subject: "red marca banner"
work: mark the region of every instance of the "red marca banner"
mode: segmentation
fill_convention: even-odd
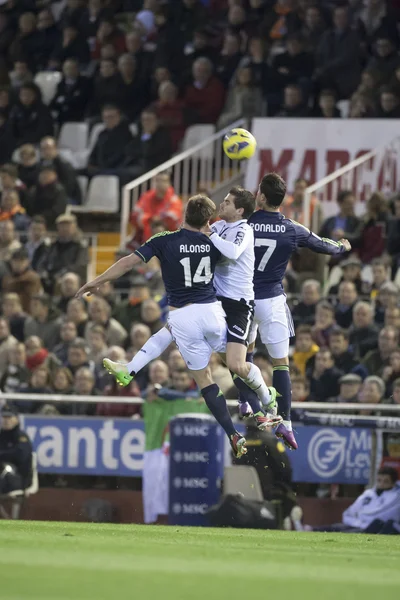
[[[400,134],[400,120],[311,119],[260,118],[253,121],[252,132],[257,140],[257,153],[249,162],[246,177],[246,188],[256,190],[260,180],[265,173],[275,170],[287,180],[289,192],[293,190],[294,182],[298,177],[303,177],[312,184],[374,149],[381,148],[375,156],[333,183],[325,186],[318,193],[320,199],[332,205],[338,191],[344,187],[352,189],[357,195],[360,203],[364,201],[368,194],[377,189],[389,193],[399,190],[400,165],[400,137],[395,141],[395,136]]]

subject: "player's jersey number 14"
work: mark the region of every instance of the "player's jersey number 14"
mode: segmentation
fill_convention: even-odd
[[[256,238],[255,241],[255,247],[265,247],[267,248],[261,259],[259,264],[257,270],[262,272],[266,269],[267,264],[276,248],[277,241],[272,239]]]
[[[212,277],[211,266],[211,260],[209,256],[205,256],[201,258],[201,259],[192,278],[192,270],[191,259],[190,257],[186,257],[180,260],[180,264],[183,266],[184,272],[185,287],[190,287],[194,284],[202,283],[207,284],[211,281]]]

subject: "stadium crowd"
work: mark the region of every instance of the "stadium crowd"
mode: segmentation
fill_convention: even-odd
[[[86,276],[89,253],[86,240],[74,216],[65,213],[67,204],[83,201],[76,170],[58,151],[56,138],[59,128],[66,122],[87,119],[92,126],[102,120],[105,126],[90,155],[85,174],[116,173],[125,182],[168,159],[178,148],[188,124],[213,123],[223,127],[239,116],[341,117],[337,102],[349,99],[351,117],[400,117],[400,58],[398,50],[399,3],[373,0],[342,3],[325,0],[235,0],[225,1],[176,0],[86,1],[9,0],[0,6],[0,278],[1,300],[0,337],[0,389],[4,392],[26,391],[43,394],[43,403],[20,401],[17,407],[24,412],[139,416],[140,407],[126,404],[55,404],[50,400],[53,393],[89,395],[132,395],[151,400],[199,396],[178,352],[174,349],[143,371],[128,388],[119,389],[102,368],[103,356],[126,362],[165,321],[164,291],[158,265],[152,262],[102,290],[102,296],[83,301],[73,298]],[[341,263],[330,262],[329,286],[324,285],[325,264],[320,257],[302,252],[293,257],[285,282],[298,335],[292,349],[293,401],[386,402],[400,403],[399,294],[396,277],[400,252],[400,200],[373,193],[362,218],[355,217],[353,193],[345,190],[338,195],[338,214],[324,221],[316,198],[310,206],[322,236],[349,239],[355,251]],[[143,196],[130,217],[140,243],[151,234],[178,226],[182,216],[182,202],[176,195],[167,173],[159,174],[154,189]],[[63,74],[51,104],[45,105],[34,76],[47,70],[60,70]],[[284,207],[285,215],[301,222],[305,181],[299,180]],[[235,398],[230,373],[215,356],[212,375],[226,396]],[[270,384],[272,367],[260,346],[254,358]],[[138,124],[136,138],[128,125]]]

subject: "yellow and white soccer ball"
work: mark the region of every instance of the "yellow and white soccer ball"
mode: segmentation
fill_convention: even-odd
[[[256,151],[257,143],[255,137],[248,131],[242,128],[236,128],[231,130],[228,134],[226,134],[223,140],[223,149],[226,155],[232,160],[237,160],[248,159],[252,157]]]

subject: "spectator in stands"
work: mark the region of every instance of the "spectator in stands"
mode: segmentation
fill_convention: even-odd
[[[141,305],[141,321],[150,328],[152,336],[164,326],[164,324],[161,318],[161,309],[159,305],[154,299],[149,299],[144,301]]]
[[[315,316],[315,323],[313,327],[313,340],[322,348],[328,346],[330,332],[335,325],[335,311],[332,305],[328,301],[322,300],[317,304]]]
[[[17,166],[11,163],[7,163],[0,166],[0,171],[1,193],[2,195],[8,192],[15,191],[19,194],[19,198],[21,199],[21,203],[24,207],[25,194],[26,188],[24,184],[18,177],[18,170]]]
[[[53,391],[57,394],[61,394],[66,395],[72,393],[73,377],[70,371],[65,367],[58,367],[54,372],[52,378],[52,387]],[[61,413],[64,413],[64,408],[63,403],[58,403],[57,405]]]
[[[385,400],[385,404],[390,404],[399,405],[400,403],[400,377],[393,382],[392,393],[392,395]],[[398,412],[392,414],[391,416],[398,416]],[[385,411],[385,416],[390,416],[386,413]]]
[[[0,317],[0,377],[2,377],[7,367],[9,354],[11,349],[15,347],[18,343],[17,339],[13,336],[10,332],[9,324],[6,318]]]
[[[353,309],[353,322],[349,330],[349,338],[350,344],[353,349],[354,355],[356,359],[361,359],[371,350],[376,348],[378,340],[378,330],[373,321],[373,310],[371,305],[367,302],[360,301],[356,303]]]
[[[306,179],[302,178],[295,179],[293,194],[287,196],[284,201],[283,207],[283,211],[286,217],[297,221],[301,223],[305,221],[304,207],[305,195],[306,190],[309,184]],[[316,197],[312,194],[310,203],[309,222],[311,223],[314,230],[319,228],[322,214],[321,207]]]
[[[36,68],[38,59],[40,61],[40,48],[41,36],[36,27],[37,23],[35,14],[32,12],[25,12],[19,16],[18,23],[18,30],[17,34],[9,48],[9,58],[11,62],[15,62],[17,59],[22,58],[26,60],[32,68]]]
[[[144,50],[142,38],[139,33],[135,31],[131,31],[126,34],[125,41],[127,51],[136,61],[136,67],[139,78],[143,86],[148,88],[149,84],[150,74],[152,70],[153,62],[153,56],[151,52]]]
[[[272,63],[273,68],[279,73],[281,90],[291,84],[296,84],[305,85],[306,89],[310,87],[310,82],[314,66],[313,55],[306,50],[304,41],[302,37],[299,33],[293,33],[287,37],[286,44],[286,51],[275,56]]]
[[[330,332],[329,339],[329,346],[335,365],[335,367],[345,373],[349,373],[350,371],[354,370],[358,363],[354,358],[353,352],[349,350],[349,332],[345,329],[335,328]]]
[[[327,401],[330,397],[338,395],[340,391],[339,380],[343,374],[343,372],[336,368],[334,362],[331,352],[328,348],[322,348],[315,356],[314,367],[309,369],[307,374],[310,384],[310,395],[309,399],[312,401],[322,402]]]
[[[361,386],[362,382],[362,378],[358,375],[354,373],[350,373],[343,376],[339,380],[340,390],[338,396],[331,400],[341,403],[358,403],[358,396]]]
[[[394,308],[398,307],[399,303],[399,288],[393,282],[389,281],[383,284],[380,288],[376,297],[375,308],[375,314],[374,318],[375,322],[379,325],[383,325],[385,318],[385,312],[387,309]]]
[[[338,302],[335,308],[335,320],[339,327],[346,328],[351,327],[353,308],[357,300],[357,290],[354,283],[349,281],[344,281],[339,284],[338,293]]]
[[[96,367],[101,367],[103,358],[107,355],[108,346],[106,342],[106,333],[104,327],[97,325],[91,327],[88,332],[87,339],[88,346],[89,350],[89,355],[90,359],[94,362]]]
[[[389,326],[394,327],[399,330],[400,330],[400,308],[396,306],[397,307],[389,307],[385,309],[384,318],[384,325],[385,327]]]
[[[311,325],[301,324],[296,328],[295,346],[293,356],[293,361],[295,366],[303,378],[306,373],[306,366],[308,362],[320,349],[318,345],[314,343],[312,336],[312,329]]]
[[[27,315],[23,312],[21,302],[18,294],[12,293],[4,293],[2,299],[2,313],[4,317],[8,319],[11,333],[18,341],[22,342],[24,339],[24,326]]]
[[[19,153],[18,176],[28,190],[37,184],[40,169],[39,166],[38,156],[36,152],[35,147],[31,144],[25,144],[19,148]]]
[[[25,245],[25,247],[28,253],[32,268],[33,268],[41,277],[44,271],[48,252],[50,245],[50,241],[46,234],[47,234],[45,219],[41,216],[34,216],[31,221],[28,231],[28,240]]]
[[[5,12],[0,12],[0,56],[3,57],[7,55],[10,46],[14,39],[15,35],[14,24],[15,26],[14,19],[10,19],[10,15]]]
[[[166,129],[169,133],[171,140],[172,151],[175,152],[179,149],[179,145],[184,136],[186,128],[186,123],[185,104],[178,96],[179,91],[177,86],[170,81],[165,81],[159,85],[158,94],[158,100],[152,105],[157,115],[160,125]]]
[[[62,214],[56,219],[57,235],[56,239],[50,246],[45,267],[48,279],[48,284],[51,288],[58,279],[67,272],[75,272],[82,280],[86,278],[86,272],[88,261],[88,250],[87,245],[82,238],[82,234],[77,225],[76,217],[71,214]]]
[[[337,197],[337,202],[339,209],[338,215],[327,218],[323,223],[319,234],[321,237],[325,237],[336,240],[339,240],[354,232],[357,228],[359,224],[359,220],[355,215],[354,211],[355,203],[355,195],[349,190],[342,190]]]
[[[30,373],[26,365],[26,355],[24,343],[18,343],[11,346],[8,353],[7,360],[7,364],[0,380],[0,391],[7,393],[17,393],[23,386],[28,384]]]
[[[84,8],[79,23],[82,31],[89,40],[90,44],[93,44],[100,22],[109,14],[110,10],[104,6],[105,3],[101,0],[90,0]]]
[[[193,64],[192,72],[193,82],[186,87],[184,94],[184,100],[187,107],[193,111],[199,121],[203,123],[216,123],[219,116],[223,108],[225,95],[224,89],[222,84],[213,73],[213,65],[206,57],[199,57]]]
[[[363,283],[361,277],[361,271],[362,263],[356,255],[351,255],[340,263],[340,267],[342,270],[343,275],[339,283],[332,286],[329,290],[328,295],[337,295],[340,283],[345,282],[350,282],[354,284],[358,293],[362,293],[363,289]]]
[[[99,74],[95,77],[92,97],[89,109],[89,114],[97,120],[98,117],[106,105],[113,104],[119,106],[120,82],[115,61],[112,59],[101,59]]]
[[[11,86],[14,91],[18,91],[20,87],[26,83],[31,83],[33,80],[33,75],[29,67],[28,62],[20,57],[20,59],[14,62],[14,69],[9,73],[10,81]]]
[[[50,111],[47,106],[43,104],[41,92],[37,85],[33,83],[26,83],[20,87],[17,100],[12,109],[10,115],[10,121],[13,133],[18,145],[27,144],[38,144],[42,138],[49,135],[53,135],[53,122]]]
[[[217,76],[226,89],[230,85],[234,74],[242,58],[241,49],[241,41],[240,36],[229,30],[224,34],[223,43],[220,55],[217,62],[216,71]]]
[[[155,217],[161,219],[167,231],[172,231],[178,228],[182,221],[183,215],[183,208],[182,201],[177,195],[171,183],[170,173],[166,172],[161,172],[155,178],[155,183],[154,188],[143,194],[137,202],[130,216],[130,223],[135,229],[135,238],[139,243],[143,243],[152,235],[151,226],[151,222]]]
[[[147,104],[148,98],[147,90],[143,88],[139,75],[135,58],[131,55],[127,53],[120,56],[118,60],[118,75],[119,89],[118,104],[122,111],[129,121],[136,121],[140,114]]]
[[[88,322],[88,315],[85,302],[80,299],[73,299],[69,301],[67,308],[67,314],[66,312],[67,319],[72,321],[75,323],[79,337],[83,338],[85,334],[85,330]]]
[[[87,339],[88,333],[92,326],[97,325],[104,327],[106,336],[107,345],[114,345],[123,346],[128,335],[127,332],[117,320],[111,317],[111,309],[107,302],[103,298],[96,297],[89,303],[89,321],[87,324],[85,334],[85,339]]]
[[[95,376],[93,370],[87,367],[81,367],[75,371],[73,393],[82,396],[86,396],[99,395],[99,393],[95,386]],[[72,414],[77,414],[94,415],[96,406],[94,403],[74,403],[72,406]]]
[[[16,231],[25,232],[29,225],[30,220],[26,213],[25,209],[21,206],[18,192],[15,190],[9,190],[2,193],[0,209],[0,221],[9,220],[13,221]]]
[[[306,402],[308,399],[309,390],[308,381],[304,377],[300,376],[295,376],[291,379],[292,385],[292,402]]]
[[[24,311],[29,311],[31,301],[34,296],[42,292],[42,286],[40,276],[34,271],[30,265],[29,255],[26,248],[22,247],[14,251],[9,262],[9,273],[4,276],[1,283],[1,287],[3,292],[17,293],[20,299]]]
[[[128,404],[124,402],[119,403],[114,400],[108,403],[103,402],[96,405],[96,416],[115,417],[135,418],[140,416],[141,406],[137,404]],[[110,384],[106,385],[103,391],[104,395],[113,397],[117,396],[126,397],[140,397],[140,389],[135,379],[127,386],[123,387],[119,385],[113,377]]]
[[[284,90],[284,102],[282,107],[277,116],[287,118],[292,117],[297,118],[310,116],[310,112],[304,97],[304,94],[301,87],[297,84],[288,84]]]
[[[50,9],[47,8],[40,11],[37,16],[37,29],[39,33],[39,45],[38,49],[39,55],[38,57],[37,68],[41,70],[45,70],[47,66],[49,57],[52,53],[54,48],[59,45],[61,38],[61,33],[55,22],[53,15]]]
[[[67,272],[59,278],[59,287],[60,295],[55,304],[60,311],[64,313],[66,312],[69,301],[74,298],[81,285],[79,276],[75,273],[71,272]]]
[[[14,251],[20,248],[21,244],[16,235],[14,223],[12,220],[7,220],[3,221],[0,221],[0,261],[9,261]]]
[[[59,182],[64,188],[71,204],[80,204],[82,199],[80,189],[75,171],[69,162],[60,157],[58,147],[55,139],[51,137],[47,137],[42,139],[40,144],[41,158],[40,168],[51,168],[55,170]]]
[[[61,322],[60,333],[60,342],[54,347],[53,351],[54,355],[58,358],[60,362],[64,365],[68,362],[68,351],[71,344],[73,342],[77,339],[78,335],[76,326],[74,322],[69,320],[65,320]]]
[[[17,143],[15,139],[14,134],[10,122],[6,120],[6,117],[0,112],[0,164],[3,164],[11,160],[12,155],[16,147]]]
[[[333,90],[327,89],[323,89],[319,95],[318,100],[318,106],[314,113],[314,117],[325,118],[341,118],[341,113],[336,104],[336,94]]]
[[[51,56],[49,63],[49,67],[53,69],[59,69],[64,62],[69,59],[76,59],[81,67],[86,67],[90,61],[90,49],[87,41],[80,32],[78,27],[71,22],[69,22],[62,32],[62,38]]]
[[[385,383],[386,388],[385,391],[385,397],[389,397],[392,395],[393,385],[395,381],[400,377],[400,350],[398,349],[391,353],[389,361],[389,365],[384,368],[382,372],[382,378]]]
[[[388,206],[384,195],[380,192],[374,192],[367,202],[367,212],[361,220],[357,229],[351,235],[349,231],[347,236],[352,245],[358,252],[360,259],[364,264],[368,264],[375,258],[381,257],[386,248],[386,234],[389,218]]]
[[[11,106],[10,89],[7,87],[0,86],[0,113],[6,120],[9,116],[10,110],[11,110]]]
[[[128,174],[131,178],[135,178],[160,165],[171,158],[172,150],[170,136],[167,130],[160,125],[155,110],[149,107],[142,112],[140,120],[141,124],[141,133],[132,140],[128,145],[126,151],[126,165],[129,167]]]
[[[393,216],[389,222],[388,231],[387,246],[387,250],[389,254],[393,257],[392,268],[393,266],[393,274],[395,274],[400,264],[400,194],[393,199],[393,209],[394,213]]]
[[[64,213],[67,205],[67,194],[63,185],[59,182],[56,169],[50,165],[42,168],[39,174],[38,182],[29,193],[27,204],[28,212],[29,216],[34,216],[39,215],[44,217],[47,225],[50,229],[54,229],[57,218]]]
[[[115,105],[106,105],[102,111],[102,119],[105,126],[104,130],[100,132],[95,145],[90,155],[88,162],[88,172],[92,175],[102,171],[113,172],[124,165],[126,146],[132,141],[132,137],[129,127],[128,122],[122,118],[120,110]]]
[[[147,401],[151,401],[155,400],[158,396],[157,392],[159,392],[155,386],[167,387],[169,384],[169,372],[168,365],[164,361],[157,359],[150,363],[149,368],[149,384],[146,390],[142,395]]]
[[[74,376],[80,368],[85,367],[94,372],[94,365],[93,361],[90,361],[89,358],[88,348],[85,340],[79,337],[70,343],[68,350],[68,354],[66,366]]]
[[[376,298],[380,290],[383,285],[390,282],[390,273],[385,259],[381,258],[376,258],[371,262],[372,272],[372,282],[370,296],[373,301]]]
[[[172,372],[181,368],[185,368],[185,362],[182,356],[177,348],[173,346],[168,356],[168,365],[170,372]]]
[[[127,354],[132,357],[137,353],[148,340],[151,336],[151,332],[150,328],[146,325],[142,323],[134,323],[130,330],[130,343],[128,347]]]
[[[110,18],[102,18],[97,29],[94,46],[92,52],[92,59],[99,59],[101,48],[110,43],[115,48],[117,55],[122,54],[126,49],[124,35],[116,26],[115,22]]]
[[[237,69],[234,85],[230,86],[223,110],[217,124],[217,129],[221,129],[228,126],[231,123],[240,118],[252,119],[254,117],[263,115],[263,99],[261,89],[255,86],[253,79],[253,73],[250,67],[246,66],[242,66]]]
[[[62,68],[63,76],[57,87],[55,95],[51,103],[51,109],[56,115],[56,119],[60,127],[64,122],[76,121],[83,121],[88,104],[91,98],[92,88],[92,81],[79,73],[79,65],[77,59],[71,58],[63,63]]]
[[[304,24],[301,31],[305,44],[306,48],[314,54],[319,45],[320,40],[326,29],[326,21],[320,7],[318,6],[309,5],[306,9],[304,19]]]
[[[389,86],[385,86],[380,89],[379,100],[379,105],[374,115],[372,115],[376,118],[391,118],[398,119],[400,116],[400,96],[394,89]]]
[[[51,351],[58,342],[60,338],[60,325],[57,321],[53,310],[50,296],[46,294],[40,294],[32,297],[30,305],[30,316],[27,317],[24,327],[24,334],[25,338],[33,336],[38,336],[43,340],[44,346]]]
[[[57,359],[45,346],[47,346],[39,336],[34,335],[27,338],[25,342],[26,354],[26,366],[31,372],[40,366],[43,365],[48,367],[51,373],[62,364]]]
[[[293,307],[292,314],[293,319],[296,329],[299,324],[308,324],[310,325],[314,323],[316,307],[321,298],[321,285],[317,280],[311,279],[306,279],[302,285],[300,302]]]
[[[19,391],[28,394],[39,394],[45,396],[52,393],[49,367],[44,363],[33,369],[30,374],[29,380],[27,385],[24,384]],[[41,413],[47,404],[45,398],[43,404],[29,399],[25,400],[16,400],[15,404],[20,411],[24,413]]]
[[[381,376],[385,366],[389,366],[391,354],[398,348],[399,334],[398,330],[392,327],[385,327],[379,332],[378,341],[378,348],[374,350],[370,350],[365,356],[363,360],[363,364],[370,375],[374,374]]]
[[[334,8],[333,17],[333,28],[325,32],[322,36],[316,52],[316,63],[317,67],[314,73],[314,77],[321,87],[334,87],[340,98],[349,98],[356,88],[358,84],[360,76],[360,40],[358,34],[350,28],[348,8],[344,6],[338,6]]]
[[[358,402],[365,404],[378,404],[382,402],[384,397],[385,391],[385,384],[381,377],[374,375],[366,377],[360,389],[358,397]],[[361,410],[359,414],[367,416],[373,413],[369,410]]]
[[[383,33],[377,37],[374,47],[375,56],[372,57],[368,63],[367,67],[368,69],[377,71],[380,75],[381,83],[389,83],[390,79],[392,78],[393,74],[400,65],[400,57],[397,50],[395,42],[389,37]]]

